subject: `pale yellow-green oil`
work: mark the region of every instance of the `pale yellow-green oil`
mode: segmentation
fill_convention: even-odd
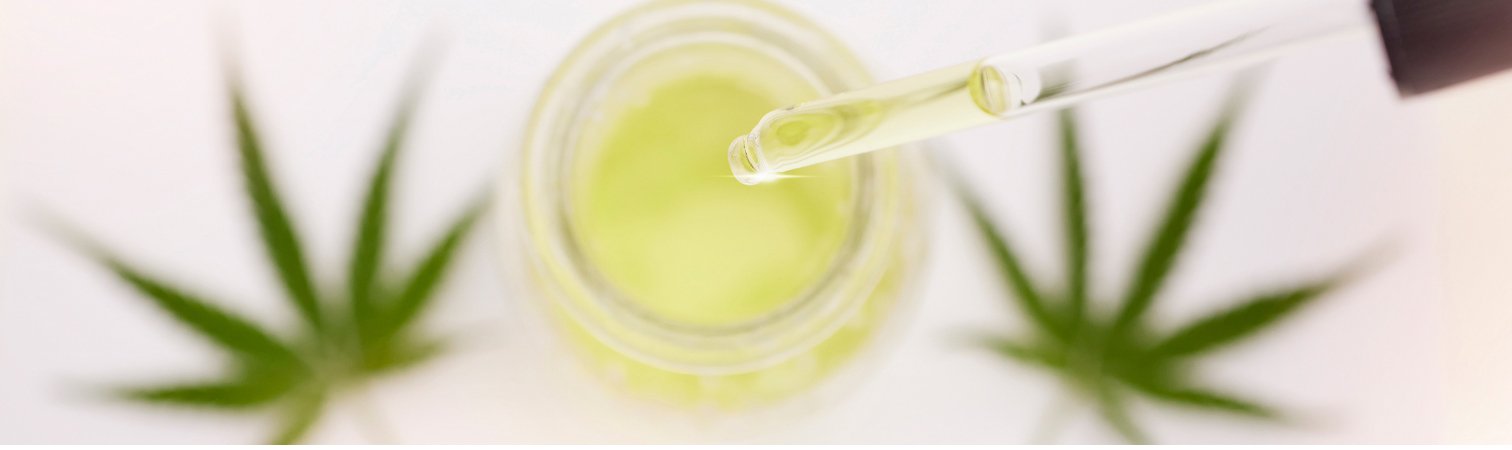
[[[570,220],[575,239],[590,266],[630,303],[669,322],[702,326],[745,325],[790,304],[827,274],[854,226],[855,165],[844,161],[800,170],[784,182],[752,187],[739,184],[730,175],[725,153],[729,137],[744,131],[768,110],[819,96],[812,83],[780,61],[759,52],[727,43],[687,44],[646,57],[624,72],[610,87],[580,136],[570,174]],[[805,389],[849,358],[870,333],[870,327],[849,326],[807,352],[771,367],[737,375],[701,376],[660,369],[623,356],[580,332],[579,340],[612,377],[631,390],[673,403],[735,407],[777,399]],[[870,305],[863,309],[857,323],[882,312]]]
[[[772,111],[748,133],[741,133],[730,146],[732,152],[745,152],[744,156],[735,155],[726,158],[733,173],[748,185],[782,178],[774,175],[871,151],[888,148],[999,120],[999,115],[1008,112],[1013,93],[1002,74],[993,68],[966,63],[876,85]]]

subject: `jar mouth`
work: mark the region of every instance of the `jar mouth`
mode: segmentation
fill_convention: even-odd
[[[753,370],[800,352],[824,339],[866,301],[890,265],[878,260],[892,257],[886,233],[897,233],[898,207],[878,204],[900,188],[896,164],[886,155],[855,158],[850,199],[851,218],[842,244],[818,281],[777,308],[750,319],[725,325],[703,325],[671,320],[644,308],[617,288],[586,258],[572,225],[571,169],[582,128],[619,75],[642,58],[680,45],[714,43],[734,45],[762,52],[808,80],[821,95],[859,86],[871,81],[844,47],[814,25],[785,10],[755,1],[726,0],[710,2],[670,1],[653,2],[620,15],[591,33],[563,62],[539,99],[522,156],[523,203],[528,246],[533,251],[537,284],[569,318],[607,346],[655,366],[692,373],[722,374]]]
[[[851,192],[846,201],[851,217],[841,244],[818,281],[773,309],[750,318],[732,323],[713,325],[674,320],[644,307],[612,282],[584,252],[575,222],[575,205],[571,194],[558,197],[556,212],[563,225],[565,255],[601,296],[602,301],[615,303],[614,307],[634,316],[634,320],[689,336],[706,339],[740,335],[778,324],[812,307],[811,303],[822,300],[828,286],[848,272],[847,263],[855,259],[862,245],[874,190],[872,183],[877,166],[871,159],[858,158],[838,163],[852,165]],[[679,47],[717,44],[754,51],[782,62],[784,67],[798,74],[823,95],[831,93],[823,78],[791,55],[756,37],[741,33],[700,31],[659,36],[638,43],[621,57],[600,61],[600,66],[588,70],[603,74],[577,104],[561,140],[556,188],[558,192],[570,192],[577,188],[574,184],[578,175],[571,173],[575,162],[589,155],[579,154],[581,133],[573,131],[593,120],[591,116],[602,109],[608,89],[616,85],[625,71],[643,61],[663,52],[676,51]]]

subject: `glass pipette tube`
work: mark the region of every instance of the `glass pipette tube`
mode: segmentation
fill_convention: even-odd
[[[1273,59],[1302,45],[1370,34],[1369,10],[1364,0],[1223,0],[1150,19],[919,74],[779,109],[766,114],[749,134],[735,138],[727,152],[735,179],[749,186],[781,177],[784,172],[1042,111],[1066,107],[1082,101],[1161,83],[1210,73],[1235,70]]]

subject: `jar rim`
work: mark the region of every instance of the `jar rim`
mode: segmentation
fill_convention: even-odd
[[[870,83],[867,73],[845,47],[818,26],[789,11],[764,2],[747,0],[692,1],[663,0],[636,7],[611,19],[582,40],[557,69],[537,101],[522,154],[522,190],[526,237],[538,285],[566,315],[599,341],[634,358],[656,366],[690,373],[723,374],[753,370],[777,362],[820,342],[865,302],[889,266],[872,260],[890,257],[886,247],[891,241],[877,237],[899,230],[892,225],[899,208],[878,206],[888,201],[887,189],[901,189],[893,156],[887,154],[857,158],[852,199],[853,217],[832,265],[816,284],[784,305],[750,320],[726,326],[700,326],[664,320],[628,301],[611,283],[605,282],[578,249],[572,230],[564,183],[572,177],[563,172],[575,149],[576,128],[595,99],[590,93],[618,81],[609,68],[631,64],[637,52],[670,38],[701,39],[716,35],[753,40],[783,54],[781,59],[798,64],[790,68],[810,78],[821,95]]]

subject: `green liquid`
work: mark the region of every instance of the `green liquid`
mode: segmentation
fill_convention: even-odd
[[[576,239],[589,264],[626,299],[655,316],[671,322],[701,326],[725,326],[751,321],[778,310],[803,294],[830,270],[852,224],[854,166],[848,163],[824,164],[795,172],[796,178],[754,187],[743,186],[731,177],[726,156],[729,136],[739,134],[772,109],[819,96],[812,83],[768,55],[738,46],[712,43],[680,46],[647,57],[628,69],[606,93],[577,146],[571,184],[571,221]]]
[[[729,163],[733,174],[744,183],[755,185],[784,172],[912,142],[998,121],[1016,99],[1018,89],[1009,85],[1002,73],[993,68],[966,63],[770,111],[749,134],[740,134],[730,145]]]
[[[744,186],[731,177],[726,152],[729,135],[741,132],[770,109],[820,96],[815,84],[784,62],[758,51],[732,44],[702,43],[669,48],[645,57],[618,73],[579,125],[566,175],[568,221],[573,240],[595,276],[638,308],[668,323],[712,327],[750,324],[791,304],[829,273],[858,224],[855,216],[857,165],[852,162],[825,163],[794,172],[795,178],[756,187]],[[853,359],[890,312],[902,264],[891,264],[860,309],[822,341],[770,366],[727,375],[698,375],[659,367],[620,352],[577,326],[568,333],[586,360],[615,385],[640,397],[680,407],[712,407],[734,410],[775,401],[806,391]],[[890,246],[878,258],[896,259],[901,248]]]

